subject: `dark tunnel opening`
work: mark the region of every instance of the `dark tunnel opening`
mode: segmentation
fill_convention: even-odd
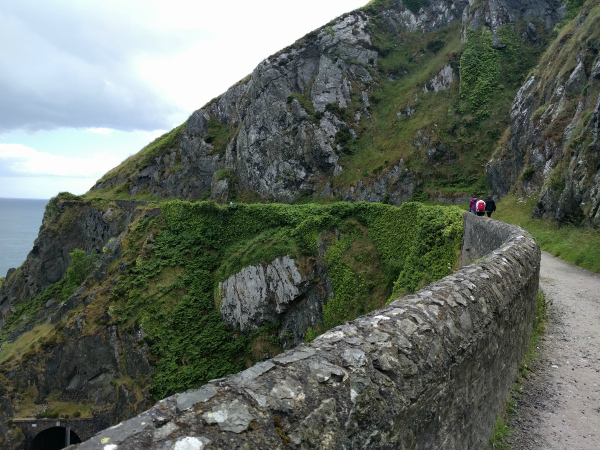
[[[71,429],[69,433],[69,439],[67,439],[67,428],[63,427],[53,427],[40,432],[34,438],[30,447],[30,450],[59,450],[65,448],[68,442],[70,445],[74,444],[81,443],[81,439]]]

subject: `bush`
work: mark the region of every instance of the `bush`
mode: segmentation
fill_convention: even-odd
[[[444,41],[440,40],[433,40],[427,44],[427,49],[435,54],[437,54],[440,50],[444,48],[445,44]]]
[[[65,285],[62,292],[68,297],[83,281],[91,272],[99,256],[94,252],[88,255],[83,250],[75,249],[70,253],[71,265],[67,271],[65,278]]]
[[[216,290],[219,283],[246,266],[267,263],[286,254],[301,262],[317,257],[320,238],[328,237],[329,246],[325,258],[335,294],[324,306],[324,322],[308,333],[309,338],[331,327],[382,306],[391,295],[395,283],[408,290],[426,280],[446,275],[448,265],[456,266],[456,249],[460,242],[462,219],[461,210],[409,203],[397,208],[389,205],[357,203],[339,203],[324,205],[237,204],[233,206],[220,206],[213,202],[190,203],[176,200],[161,204],[162,218],[150,218],[142,220],[128,236],[126,259],[136,260],[120,278],[112,293],[111,322],[127,327],[140,322],[157,364],[149,391],[156,399],[201,385],[209,380],[242,370],[246,361],[253,361],[251,350],[254,335],[244,335],[227,327],[221,317]],[[435,234],[436,249],[425,249],[413,242],[422,219],[430,221],[427,231]],[[428,265],[414,272],[405,271],[402,280],[398,280],[408,258],[425,257]],[[149,233],[154,233],[155,240],[150,254],[143,254],[141,244]],[[153,288],[157,282],[175,269],[180,274],[171,278],[173,283]]]

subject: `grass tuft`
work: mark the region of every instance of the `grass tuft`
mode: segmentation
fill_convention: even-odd
[[[531,197],[521,199],[511,194],[498,202],[498,208],[493,218],[522,227],[533,235],[541,249],[547,251],[555,256],[591,271],[600,273],[600,231],[590,228],[584,228],[572,225],[557,226],[553,220],[537,219],[531,217],[531,212],[538,199]]]

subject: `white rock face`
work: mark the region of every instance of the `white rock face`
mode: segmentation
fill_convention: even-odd
[[[286,256],[275,259],[269,265],[248,266],[218,285],[217,300],[221,304],[220,311],[226,323],[245,332],[253,331],[266,323],[276,321],[281,314],[285,313],[297,298],[306,292],[308,285],[298,270],[293,259]]]
[[[426,93],[430,90],[437,92],[447,89],[454,80],[454,73],[450,65],[445,65],[435,77],[431,79],[423,89],[424,93]]]

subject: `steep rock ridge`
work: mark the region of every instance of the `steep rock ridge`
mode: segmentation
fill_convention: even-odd
[[[76,448],[99,449],[111,444],[121,449],[153,448],[328,448],[485,448],[508,395],[521,358],[528,347],[537,305],[540,259],[540,250],[532,237],[518,227],[464,213],[471,255],[482,260],[387,306],[329,331],[312,342],[254,366],[236,375],[212,381],[201,388],[164,399],[147,412],[101,433]],[[499,248],[492,248],[495,242],[503,242]]]
[[[408,200],[424,181],[406,166],[408,161],[398,158],[382,161],[382,165],[353,183],[346,182],[336,185],[327,182],[346,171],[344,159],[353,152],[352,145],[374,122],[373,103],[381,101],[375,94],[385,80],[399,81],[407,73],[402,64],[394,63],[395,67],[382,69],[380,59],[404,44],[406,33],[433,33],[462,21],[463,28],[491,27],[496,48],[502,48],[497,32],[501,26],[522,19],[533,20],[550,28],[560,19],[561,9],[558,1],[484,1],[476,7],[465,1],[417,1],[408,3],[408,7],[398,0],[376,2],[360,10],[345,15],[260,63],[251,75],[193,114],[179,131],[170,135],[170,144],[141,164],[137,159],[135,170],[125,169],[111,172],[96,184],[89,195],[104,195],[119,184],[120,195],[152,195],[169,198],[179,197],[187,199],[210,198],[220,201],[252,197],[289,203],[299,197],[310,196],[340,197],[347,200],[390,201],[396,205]],[[457,58],[449,53],[427,82],[416,81],[414,100],[392,114],[406,121],[416,112],[419,91],[434,96],[451,86],[458,74],[447,61]],[[437,136],[426,151],[453,154],[448,143],[442,144]],[[416,48],[411,58],[416,61],[426,50]],[[541,38],[530,21],[528,30],[535,39]],[[436,53],[444,42],[438,39],[432,47]],[[446,158],[448,165],[458,163],[457,158]],[[372,147],[371,152],[385,152]]]
[[[333,295],[331,284],[322,260],[311,269],[309,274],[302,274],[293,259],[286,255],[278,258],[266,265],[248,266],[219,284],[216,293],[216,304],[220,306],[220,311],[224,321],[231,327],[246,333],[254,331],[269,323],[280,323],[279,337],[283,339],[290,333],[293,337],[290,343],[295,346],[303,342],[309,328],[315,328],[324,321],[322,309],[329,296]],[[317,286],[315,282],[323,280],[325,287]]]
[[[475,30],[481,26],[489,27],[492,32],[493,37],[494,47],[501,48],[505,46],[498,34],[498,30],[502,25],[514,23],[517,18],[539,21],[548,29],[552,29],[562,18],[564,14],[564,7],[559,0],[546,0],[542,1],[532,0],[509,1],[503,0],[490,0],[482,3],[481,7],[477,8],[473,8],[474,2],[470,2],[470,7],[465,9],[463,21],[463,25]],[[528,26],[528,35],[530,39],[535,40],[537,35],[537,31],[534,25],[530,22]],[[466,30],[463,30],[463,38],[466,39]]]
[[[136,387],[128,382],[123,382],[123,377],[142,379],[151,375],[154,370],[148,361],[148,351],[139,330],[133,329],[119,333],[115,327],[90,334],[84,327],[94,320],[106,321],[107,317],[91,318],[89,311],[100,290],[112,285],[115,280],[106,280],[107,267],[122,258],[121,239],[125,234],[129,225],[143,212],[139,207],[146,203],[133,201],[97,202],[84,202],[69,194],[61,194],[47,206],[39,236],[25,262],[20,268],[10,270],[6,281],[0,290],[2,294],[0,330],[3,334],[0,344],[0,448],[21,448],[24,441],[19,428],[5,428],[8,418],[52,414],[52,408],[56,403],[72,405],[73,410],[86,417],[95,416],[100,423],[108,424],[131,416],[149,405]],[[73,249],[81,249],[91,253],[96,251],[100,256],[90,276],[75,292],[62,302],[51,299],[36,307],[27,308],[42,291],[64,277],[70,265],[69,254]],[[27,311],[24,315],[19,308],[24,306]],[[18,321],[10,320],[16,315]],[[10,326],[7,333],[7,319]]]
[[[521,195],[540,195],[533,212],[534,217],[551,218],[560,223],[584,221],[595,226],[600,225],[599,169],[598,118],[600,111],[600,61],[598,54],[600,47],[598,23],[600,16],[600,7],[597,1],[587,1],[579,15],[563,28],[560,34],[544,56],[535,72],[530,76],[517,95],[511,110],[510,138],[502,143],[487,169],[490,185],[497,197],[506,195],[514,184]]]
[[[0,331],[6,316],[15,305],[30,300],[50,285],[62,279],[70,264],[69,253],[77,248],[89,253],[95,251],[101,254],[105,245],[112,239],[123,233],[137,214],[135,207],[146,203],[133,201],[116,201],[107,206],[87,204],[78,201],[64,200],[58,197],[49,204],[44,215],[43,223],[33,248],[20,268],[8,270],[6,281],[0,288]]]

